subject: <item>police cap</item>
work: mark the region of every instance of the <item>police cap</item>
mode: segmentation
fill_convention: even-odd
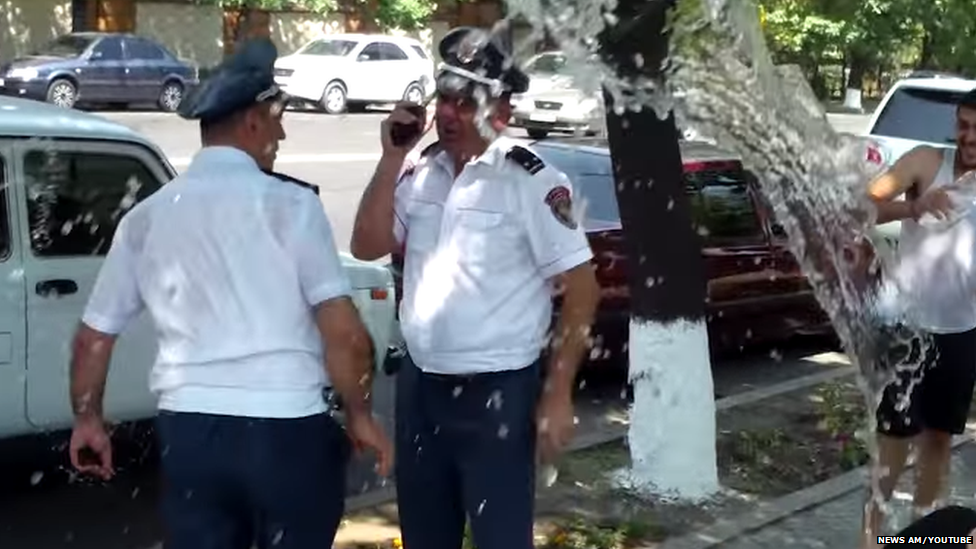
[[[439,52],[443,61],[436,79],[438,92],[469,94],[473,87],[480,85],[487,88],[493,97],[497,97],[503,93],[524,93],[529,87],[529,77],[517,67],[511,55],[494,34],[483,29],[471,27],[458,27],[446,34],[439,43]]]
[[[270,39],[263,37],[256,37],[243,42],[234,53],[222,62],[211,76],[201,83],[199,87],[181,103],[178,114],[185,119],[198,119],[207,123],[219,120],[261,102],[270,101],[284,101],[284,95],[274,81],[274,64],[277,57],[277,49]]]

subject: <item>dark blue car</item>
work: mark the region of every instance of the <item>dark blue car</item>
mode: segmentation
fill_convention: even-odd
[[[198,84],[198,69],[178,59],[164,47],[152,40],[130,34],[85,32],[68,34],[55,39],[31,54],[0,66],[0,94],[46,101],[69,109],[75,105],[153,103],[165,111],[175,111],[187,92]]]

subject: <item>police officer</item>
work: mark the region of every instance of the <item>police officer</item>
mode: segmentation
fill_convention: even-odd
[[[343,512],[349,442],[377,451],[383,474],[392,466],[391,445],[372,416],[367,396],[372,363],[370,339],[349,297],[350,287],[335,248],[330,224],[315,193],[289,179],[271,176],[279,140],[285,138],[281,120],[284,97],[273,81],[274,45],[264,38],[247,42],[179,109],[182,117],[199,120],[203,146],[185,172],[133,208],[121,219],[76,334],[71,367],[71,398],[76,420],[70,445],[71,461],[80,471],[108,478],[112,473],[112,451],[102,415],[102,393],[116,336],[143,310],[149,311],[158,331],[158,356],[151,375],[151,387],[159,398],[158,428],[164,484],[162,507],[167,549],[238,549],[243,547],[313,549],[331,546]],[[345,404],[346,432],[334,421],[325,396],[333,387]]]
[[[437,74],[435,120],[439,141],[407,159],[427,121],[400,104],[382,125],[382,157],[364,194],[355,223],[351,246],[354,256],[372,260],[403,249],[405,256],[400,320],[408,356],[398,374],[396,420],[398,506],[404,545],[409,549],[458,549],[466,520],[469,516],[478,549],[530,549],[533,545],[534,478],[537,458],[551,462],[571,439],[574,422],[572,393],[576,369],[587,347],[587,335],[598,299],[598,287],[589,262],[592,256],[585,234],[572,214],[572,189],[565,175],[543,161],[529,148],[500,135],[511,115],[510,95],[527,91],[528,80],[498,43],[480,29],[458,28],[446,35],[438,46],[444,63]],[[554,286],[562,288],[562,308],[547,351]],[[392,137],[413,125],[415,138],[399,145]]]

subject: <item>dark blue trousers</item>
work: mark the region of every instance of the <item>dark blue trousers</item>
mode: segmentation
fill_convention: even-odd
[[[536,435],[535,412],[541,386],[539,363],[520,370],[471,376],[446,376],[422,373],[407,356],[397,376],[396,411],[396,476],[400,525],[405,549],[460,549],[466,518],[470,519],[475,545],[480,549],[531,549],[533,545],[533,527]]]
[[[161,412],[156,421],[162,457],[163,492],[162,511],[165,530],[164,549],[250,549],[254,544],[260,549],[326,549],[331,547],[344,510],[345,484],[350,445],[342,427],[327,414],[295,419],[259,419],[201,414]]]

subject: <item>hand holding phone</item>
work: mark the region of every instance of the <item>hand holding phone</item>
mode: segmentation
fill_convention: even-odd
[[[388,146],[398,149],[411,148],[420,138],[426,129],[427,117],[426,106],[417,104],[398,104],[384,124],[384,130],[387,134],[384,138],[384,149]]]

